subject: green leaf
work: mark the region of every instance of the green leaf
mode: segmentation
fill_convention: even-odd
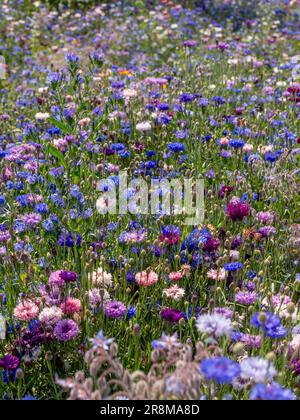
[[[71,128],[65,123],[56,119],[57,118],[50,117],[52,118],[49,118],[48,122],[58,128],[64,133],[62,134],[70,134],[71,132]]]
[[[67,163],[64,156],[62,152],[57,149],[52,145],[49,145],[48,148],[48,153],[52,155],[54,157],[59,160],[60,165],[66,167],[67,165]]]

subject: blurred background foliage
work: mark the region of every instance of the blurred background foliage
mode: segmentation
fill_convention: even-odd
[[[292,13],[295,9],[299,10],[300,0],[183,0],[179,1],[173,0],[121,0],[117,1],[85,0],[46,0],[40,2],[47,3],[48,7],[53,8],[60,12],[66,7],[70,7],[75,10],[78,9],[84,9],[92,6],[105,5],[108,13],[113,5],[119,7],[123,12],[126,6],[131,6],[130,12],[134,13],[135,10],[140,13],[143,8],[147,9],[152,8],[160,4],[172,7],[176,5],[193,8],[195,12],[207,14],[211,18],[213,18],[216,22],[221,23],[228,20],[232,20],[234,30],[239,30],[242,25],[256,18],[261,14],[261,9],[271,5],[277,7],[277,16],[279,20],[284,18],[287,13]]]

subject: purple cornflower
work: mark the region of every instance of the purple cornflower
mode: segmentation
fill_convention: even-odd
[[[177,309],[171,308],[166,308],[161,311],[161,315],[164,320],[171,323],[178,323],[180,320],[181,319],[185,317],[184,313]]]
[[[60,275],[61,279],[66,283],[75,282],[77,279],[77,274],[75,272],[69,271],[61,271],[59,275]]]
[[[10,233],[7,231],[5,231],[1,232],[0,230],[0,242],[7,242],[11,237]]]
[[[230,384],[236,378],[240,375],[241,370],[239,364],[236,362],[224,357],[217,357],[213,359],[206,359],[201,363],[200,368],[201,372],[206,379],[214,381],[220,384]]]
[[[4,368],[6,370],[13,370],[17,369],[20,365],[20,360],[15,356],[11,355],[7,355],[0,359],[0,367]]]
[[[79,333],[79,328],[76,322],[70,319],[64,319],[66,320],[59,321],[56,326],[54,330],[54,336],[60,341],[69,341],[75,338]]]
[[[251,305],[255,303],[257,299],[257,294],[254,292],[245,292],[241,291],[236,294],[235,299],[236,302],[243,305]]]
[[[211,237],[212,238],[208,238],[206,242],[205,242],[203,246],[203,250],[209,253],[212,252],[217,251],[220,245],[220,241],[218,239]]]
[[[184,41],[184,46],[188,47],[189,48],[193,48],[197,46],[198,44],[198,42],[194,40],[191,39],[189,40]]]
[[[104,311],[105,315],[111,318],[117,319],[119,318],[123,318],[127,311],[127,309],[125,305],[122,302],[118,301],[111,301],[107,303],[106,303],[104,307]]]
[[[29,213],[31,214],[22,215],[20,218],[20,220],[28,226],[28,227],[35,228],[38,226],[42,219],[42,216],[39,214],[33,213]]]
[[[276,233],[276,229],[272,226],[263,226],[265,227],[261,227],[258,231],[262,236],[266,238],[272,235],[275,235]]]

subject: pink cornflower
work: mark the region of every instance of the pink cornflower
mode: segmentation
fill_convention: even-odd
[[[149,286],[154,285],[158,282],[158,276],[155,272],[151,270],[152,271],[144,271],[136,274],[135,279],[138,285],[144,286],[145,287]]]
[[[243,149],[244,153],[248,153],[247,154],[252,152],[254,148],[253,145],[252,145],[248,143],[246,143],[243,147]]]
[[[70,315],[81,311],[82,308],[80,299],[72,298],[68,297],[61,305],[61,307],[60,307],[64,314]]]
[[[209,279],[222,281],[225,280],[226,276],[226,270],[223,268],[219,269],[212,269],[208,271],[207,276]]]
[[[62,278],[61,273],[63,272],[61,269],[50,274],[49,281],[48,279],[48,284],[51,286],[56,286],[60,287],[64,285],[65,283],[64,279]]]
[[[29,299],[23,301],[15,308],[14,312],[14,316],[18,319],[24,321],[31,321],[37,317],[39,310],[38,306],[30,300]]]
[[[68,144],[67,140],[63,139],[55,139],[53,142],[54,147],[58,149],[62,152],[66,152],[68,148]]]
[[[171,286],[170,287],[163,290],[163,296],[167,297],[168,298],[174,299],[175,301],[179,301],[183,298],[185,294],[185,290],[182,288],[181,288],[176,284]]]
[[[172,281],[177,282],[183,278],[183,274],[182,271],[177,271],[179,272],[171,272],[168,277],[169,277],[169,280]]]
[[[229,143],[229,139],[226,137],[224,137],[220,139],[220,144],[223,146],[227,146]]]

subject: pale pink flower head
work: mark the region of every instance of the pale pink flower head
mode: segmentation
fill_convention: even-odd
[[[252,144],[246,143],[243,147],[244,154],[245,153],[250,153],[252,152],[254,148]]]
[[[123,95],[126,99],[136,97],[137,95],[137,91],[134,89],[124,89],[123,94]]]
[[[85,118],[81,119],[78,123],[81,127],[84,126],[88,125],[91,121],[91,119],[87,117],[88,118]]]
[[[221,281],[225,280],[226,276],[226,272],[225,269],[221,268],[222,269],[212,269],[208,271],[207,276],[209,279]]]
[[[233,250],[231,250],[230,253],[230,259],[233,260],[238,261],[239,259],[239,255],[240,255],[239,251]]]
[[[182,288],[180,288],[176,283],[168,288],[163,290],[163,296],[167,297],[168,298],[176,300],[174,301],[179,301],[183,298],[185,294],[185,290]]]
[[[72,298],[68,297],[61,305],[61,310],[62,310],[64,314],[70,315],[81,311],[82,308],[80,299]]]
[[[151,271],[144,271],[136,274],[135,279],[138,285],[145,287],[149,286],[154,285],[158,282],[158,276],[154,271],[150,270]]]
[[[191,266],[189,264],[185,264],[181,266],[181,270],[180,270],[183,276],[185,277],[189,277],[191,272]]]
[[[183,278],[183,274],[182,271],[177,271],[179,272],[171,272],[169,275],[169,280],[174,282],[178,282],[179,281]]]
[[[229,139],[226,137],[224,137],[220,139],[220,144],[223,146],[227,146],[229,143]]]
[[[274,88],[270,86],[266,86],[265,88],[264,86],[263,93],[266,95],[273,95],[274,93]]]
[[[23,301],[18,305],[17,306],[14,311],[14,315],[17,319],[28,322],[31,321],[36,318],[39,312],[39,309],[37,305],[30,300],[28,299]]]
[[[68,145],[68,144],[67,140],[60,138],[62,139],[55,139],[53,142],[54,147],[58,149],[63,152],[67,151]]]
[[[52,307],[47,307],[43,309],[39,316],[39,320],[43,323],[49,325],[54,325],[59,321],[62,319],[62,315],[63,315],[62,311],[59,307],[55,306],[50,306]]]
[[[48,282],[50,286],[56,286],[60,287],[64,285],[65,283],[65,282],[61,275],[62,271],[61,269],[50,274],[50,276]]]

